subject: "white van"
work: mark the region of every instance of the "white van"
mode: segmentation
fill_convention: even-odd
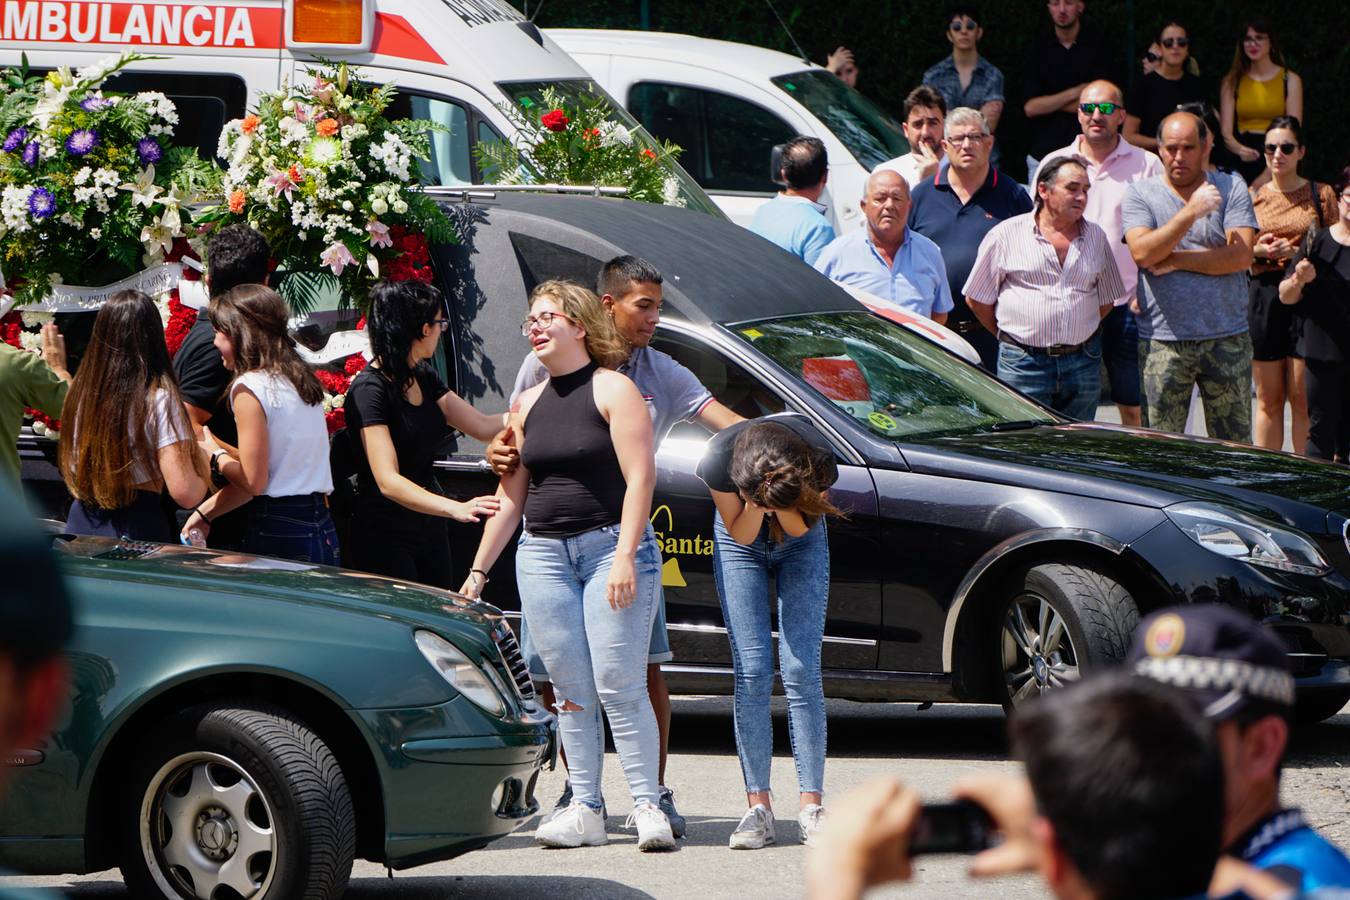
[[[822,139],[829,155],[829,189],[824,201],[839,234],[862,225],[859,207],[867,176],[876,165],[909,151],[898,121],[822,67],[784,53],[748,45],[677,34],[613,30],[549,29],[546,33],[582,65],[656,137],[672,141],[685,149],[679,161],[733,221],[748,225],[756,209],[776,193],[770,171],[771,148],[800,133]]]
[[[199,147],[206,158],[214,156],[222,124],[243,114],[259,90],[276,90],[284,79],[293,84],[318,56],[359,65],[364,78],[398,85],[401,94],[391,115],[432,119],[450,130],[433,136],[433,159],[422,167],[424,181],[435,186],[482,183],[472,148],[479,141],[514,137],[515,129],[498,108],[553,87],[566,97],[592,88],[592,78],[550,39],[503,0],[230,0],[229,4],[208,5],[190,0],[0,0],[0,67],[18,67],[24,53],[32,69],[78,68],[130,48],[159,58],[136,63],[108,84],[110,91],[161,90],[176,103],[181,120],[176,142]],[[686,173],[675,167],[686,205],[707,210],[716,208]]]

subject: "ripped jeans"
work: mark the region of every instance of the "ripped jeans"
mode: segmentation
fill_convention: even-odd
[[[604,732],[600,712],[603,706],[635,804],[658,801],[659,734],[647,687],[648,650],[653,620],[660,597],[661,556],[649,524],[635,556],[637,590],[633,605],[615,611],[606,599],[606,586],[619,535],[618,526],[606,526],[566,538],[553,538],[521,532],[516,557],[517,579],[523,613],[535,646],[553,682],[561,737],[575,800],[601,810],[600,789],[604,750]]]

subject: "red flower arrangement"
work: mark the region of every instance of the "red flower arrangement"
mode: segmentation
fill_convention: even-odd
[[[565,131],[571,120],[566,114],[563,109],[556,108],[540,117],[540,123],[549,130],[555,132],[560,132]]]
[[[430,259],[429,246],[425,236],[418,232],[409,232],[404,226],[395,226],[390,229],[390,236],[394,243],[395,258],[383,266],[382,273],[388,279],[394,281],[416,280],[425,283],[432,283],[434,276]]]

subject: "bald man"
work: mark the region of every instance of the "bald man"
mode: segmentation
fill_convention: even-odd
[[[953,305],[944,262],[937,244],[907,227],[910,205],[909,188],[903,176],[891,169],[875,171],[868,179],[860,206],[867,223],[866,227],[834,240],[822,251],[815,264],[816,269],[836,281],[859,288],[897,307],[944,324]]]
[[[1257,225],[1247,187],[1240,176],[1206,170],[1214,136],[1199,117],[1179,111],[1163,119],[1157,135],[1164,172],[1158,177],[1135,182],[1127,186],[1122,213],[1125,238],[1139,273],[1137,294],[1142,380],[1142,418],[1144,427],[1179,433],[1184,429],[1193,387],[1199,384],[1209,436],[1250,443],[1252,346],[1248,330],[1248,277]]]
[[[1090,187],[1084,219],[1100,226],[1106,234],[1126,292],[1102,323],[1102,355],[1106,364],[1112,400],[1117,406],[1122,424],[1141,426],[1141,380],[1139,363],[1137,322],[1130,306],[1136,295],[1138,269],[1123,238],[1122,209],[1127,185],[1137,181],[1156,177],[1162,173],[1162,164],[1155,153],[1131,145],[1120,136],[1126,114],[1122,90],[1109,81],[1100,80],[1089,83],[1080,93],[1077,115],[1082,133],[1071,144],[1048,155],[1047,159],[1063,156],[1078,156],[1086,161]],[[1039,181],[1039,168],[1031,183]]]

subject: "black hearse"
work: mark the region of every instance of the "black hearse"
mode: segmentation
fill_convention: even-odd
[[[460,244],[434,248],[438,274],[453,306],[445,348],[451,386],[481,409],[503,409],[527,345],[518,332],[528,292],[539,281],[560,276],[591,284],[601,261],[625,252],[649,258],[665,273],[665,318],[653,344],[688,365],[721,401],[747,417],[789,409],[808,415],[835,446],[841,475],[832,497],[850,515],[831,527],[832,583],[823,657],[829,696],[868,700],[1001,702],[1007,706],[1076,677],[1081,669],[1118,659],[1141,613],[1177,602],[1227,602],[1274,626],[1289,644],[1305,718],[1325,718],[1350,701],[1350,469],[1248,446],[1065,420],[913,332],[870,314],[833,283],[750,232],[699,213],[609,199],[500,193],[447,201],[462,229]],[[712,503],[694,472],[707,433],[682,424],[660,446],[653,520],[665,553],[663,577],[674,661],[666,667],[674,690],[729,692],[730,657],[712,574]],[[487,493],[496,485],[477,444],[463,439],[441,464],[443,487],[455,497]],[[517,609],[510,556],[498,563],[488,601]],[[26,476],[50,481],[50,447],[24,440]],[[479,535],[473,527],[451,526],[456,565],[467,568]]]

